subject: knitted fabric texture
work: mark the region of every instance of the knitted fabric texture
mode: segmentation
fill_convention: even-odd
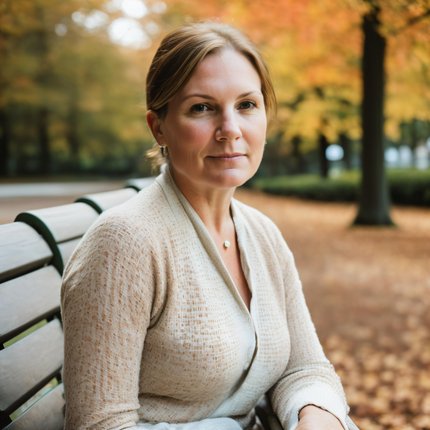
[[[268,218],[256,210],[233,199],[231,205],[243,270],[252,294],[250,311],[245,305],[232,280],[215,245],[200,218],[177,188],[167,169],[153,184],[125,203],[102,214],[86,234],[73,254],[65,270],[61,298],[65,343],[64,379],[66,406],[65,428],[69,430],[138,428],[138,423],[185,423],[220,417],[234,419],[243,430],[252,426],[254,406],[262,395],[269,391],[274,408],[285,429],[294,428],[299,410],[307,404],[317,405],[333,413],[344,423],[347,409],[341,384],[321,348],[305,302],[293,257],[280,232]]]

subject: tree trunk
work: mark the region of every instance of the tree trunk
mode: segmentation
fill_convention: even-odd
[[[347,170],[351,170],[352,168],[352,160],[351,145],[351,141],[349,137],[346,133],[342,132],[339,136],[339,145],[342,147],[343,151],[343,164],[345,169]]]
[[[36,32],[38,45],[37,47],[40,58],[40,67],[36,76],[36,81],[42,91],[42,97],[39,101],[39,106],[36,117],[37,125],[37,142],[39,150],[39,163],[38,170],[41,175],[49,174],[51,170],[51,157],[52,159],[49,131],[49,106],[46,99],[43,94],[49,86],[49,83],[52,76],[52,68],[49,54],[48,33],[45,14],[46,12],[39,4],[36,8],[38,18],[41,24],[41,28]]]
[[[417,119],[413,119],[410,124],[411,130],[410,148],[411,152],[410,167],[415,168],[417,167],[418,160],[416,155],[416,151],[419,143],[418,120]]]
[[[320,171],[320,176],[323,178],[328,178],[329,172],[329,162],[326,156],[326,151],[329,145],[329,143],[326,137],[323,133],[320,133],[318,138],[319,148]]]
[[[303,154],[301,149],[302,143],[302,139],[299,135],[295,135],[292,139],[292,156],[294,164],[294,173],[298,173],[300,174],[305,172],[306,170],[306,162]]]
[[[10,147],[10,126],[8,117],[6,112],[3,108],[0,111],[0,175],[5,177],[9,175]]]
[[[50,173],[51,167],[51,156],[49,134],[49,120],[48,122],[49,115],[48,111],[46,107],[41,107],[38,112],[37,119],[38,142],[39,150],[39,173],[44,174]]]
[[[384,65],[386,45],[386,40],[379,32],[379,8],[374,5],[372,10],[363,17],[362,27],[364,34],[364,40],[362,66],[363,94],[362,105],[362,179],[358,213],[354,223],[358,225],[393,225],[390,216],[390,206],[388,190],[384,167],[384,135],[383,131],[384,123]]]
[[[78,112],[76,104],[72,103],[69,110],[67,128],[66,136],[70,152],[71,166],[72,171],[75,172],[79,170],[80,150],[80,145],[78,133]]]

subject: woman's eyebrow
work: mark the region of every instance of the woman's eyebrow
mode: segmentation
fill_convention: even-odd
[[[212,96],[207,94],[199,93],[193,93],[183,97],[183,101],[184,101],[190,98],[196,97],[205,99],[209,100],[213,100],[216,98]],[[237,96],[238,100],[240,98],[246,97],[253,94],[259,95],[261,96],[262,95],[261,91],[257,90],[252,90],[241,94]]]
[[[187,99],[195,97],[202,98],[210,100],[216,99],[215,98],[211,96],[206,94],[197,93],[193,93],[188,95],[187,95],[183,97],[183,100],[187,100]]]

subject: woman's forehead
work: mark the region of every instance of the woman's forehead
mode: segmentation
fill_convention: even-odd
[[[253,65],[244,55],[233,49],[224,49],[210,54],[200,63],[196,67],[191,76],[180,92],[182,96],[188,96],[191,92],[217,91],[221,87],[226,89],[227,86],[237,88],[238,93],[242,93],[261,90],[261,81],[259,76]]]

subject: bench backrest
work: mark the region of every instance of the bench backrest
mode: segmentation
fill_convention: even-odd
[[[87,204],[83,203],[72,203],[70,204],[53,207],[22,212],[16,217],[15,221],[23,222],[33,227],[45,240],[49,246],[53,254],[53,259],[52,263],[61,274],[63,272],[65,264],[79,241],[88,228],[97,218],[99,213]]]
[[[87,204],[100,213],[125,201],[137,194],[138,190],[135,188],[128,187],[118,190],[110,191],[92,194],[88,194],[81,197],[76,200],[76,202],[82,202]]]
[[[5,427],[9,430],[26,429],[35,429],[58,430],[62,428],[63,419],[62,410],[63,405],[61,376],[60,372],[63,360],[63,337],[60,319],[60,296],[61,276],[57,269],[52,265],[53,253],[47,244],[33,228],[21,222],[0,225],[0,412],[0,428]],[[35,406],[27,409],[36,399],[40,399]],[[17,420],[11,422],[10,415]]]
[[[129,179],[126,184],[126,187],[133,188],[138,191],[139,191],[148,186],[154,181],[155,177],[145,177],[143,178],[137,178]]]
[[[61,324],[60,302],[61,275],[68,259],[83,235],[101,212],[122,202],[137,194],[138,188],[134,187],[83,196],[74,203],[48,208],[27,211],[19,214],[13,223],[0,225],[0,428],[11,430],[59,430],[63,428],[63,386],[61,382],[61,371],[63,360],[63,336]],[[140,182],[142,187],[150,184],[153,179]]]

